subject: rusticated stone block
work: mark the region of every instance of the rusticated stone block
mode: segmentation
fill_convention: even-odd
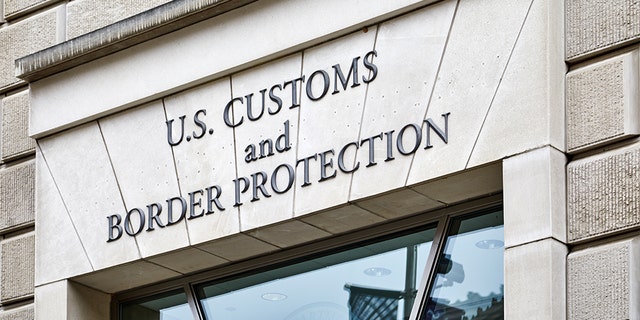
[[[569,242],[575,242],[640,226],[640,143],[571,162],[567,167],[568,193],[568,210],[567,217]]]
[[[35,146],[35,140],[31,139],[28,135],[29,105],[29,97],[27,92],[23,92],[6,98],[2,100],[2,122],[1,131],[2,159],[5,160],[34,150]]]
[[[32,17],[0,29],[0,47],[0,91],[4,88],[20,82],[15,76],[15,66],[14,61],[19,58],[56,44],[56,10],[54,9]]]
[[[97,0],[77,0],[69,3],[67,7],[67,39],[71,39],[98,29],[118,21],[132,16],[170,1],[171,0],[113,0],[109,1]]]
[[[35,186],[35,162],[31,161],[26,163],[11,167],[0,171],[0,231],[17,226],[30,223],[34,220]]]
[[[594,147],[640,133],[638,95],[638,50],[630,52],[571,72],[567,75],[566,129],[567,139],[567,150],[571,153]]]
[[[566,58],[570,60],[596,51],[628,42],[640,39],[640,2],[636,0],[610,0],[604,1],[582,0],[567,0],[566,5]]]
[[[34,310],[33,306],[27,306],[0,312],[0,320],[32,320],[35,318],[34,314]]]
[[[0,298],[3,303],[11,300],[28,297],[33,295],[34,289],[35,242],[35,237],[33,232],[25,235],[5,240],[1,242],[0,294]]]
[[[567,277],[568,320],[587,319],[638,319],[640,315],[636,307],[638,299],[638,280],[636,268],[638,267],[638,252],[637,239],[634,239],[587,249],[569,254],[568,258]]]
[[[16,15],[20,15],[30,11],[47,4],[56,2],[60,0],[4,0],[4,16],[8,18]]]

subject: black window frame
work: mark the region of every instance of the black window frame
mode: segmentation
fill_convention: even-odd
[[[194,274],[117,293],[112,295],[110,320],[122,320],[121,306],[127,303],[168,292],[182,289],[186,294],[192,314],[197,315],[197,320],[204,320],[204,314],[199,303],[196,290],[198,286],[204,283],[241,277],[267,269],[271,269],[292,264],[300,260],[322,256],[360,246],[408,234],[435,225],[436,230],[423,275],[419,280],[415,299],[409,319],[418,319],[424,308],[436,275],[439,254],[444,248],[452,220],[465,216],[471,216],[503,210],[502,194],[498,194],[432,210],[339,235],[301,245],[227,264]]]

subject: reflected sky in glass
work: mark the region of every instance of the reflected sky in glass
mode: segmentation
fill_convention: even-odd
[[[502,308],[504,276],[504,228],[502,224],[502,212],[468,218],[460,222],[458,227],[455,222],[437,267],[438,273],[430,295],[428,309],[423,315],[422,319],[493,319],[502,319]],[[495,312],[490,315],[481,311],[490,309],[486,312]]]
[[[203,287],[202,291],[206,298],[201,301],[206,319],[242,320],[251,319],[318,320],[349,320],[349,291],[345,290],[345,285],[361,286],[380,289],[404,291],[407,262],[407,245],[417,244],[416,264],[418,273],[416,279],[420,280],[427,260],[435,229],[422,232],[420,236],[407,236],[404,240],[395,239],[308,261],[303,263],[234,280]],[[400,300],[399,305],[398,320],[403,318],[402,309],[404,301]]]

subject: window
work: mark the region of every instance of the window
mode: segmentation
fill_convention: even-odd
[[[133,299],[120,299],[118,320],[142,320],[207,319],[242,320],[246,319],[321,320],[394,320],[409,319],[412,312],[421,320],[442,319],[503,319],[503,231],[502,212],[499,207],[468,214],[443,214],[431,223],[415,223],[419,220],[414,216],[405,228],[399,227],[403,222],[378,227],[373,238],[334,247],[326,251],[301,254],[283,262],[260,264],[253,268],[241,268],[247,271],[216,278],[215,269],[210,280],[184,279],[180,288]]]

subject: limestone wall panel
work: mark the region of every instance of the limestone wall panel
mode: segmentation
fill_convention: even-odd
[[[304,170],[298,170],[295,189],[295,215],[298,216],[344,203],[348,200],[352,174],[341,172],[335,162],[343,146],[351,142],[360,140],[361,120],[365,102],[365,95],[368,86],[361,78],[369,79],[372,75],[363,65],[364,56],[373,50],[377,31],[377,27],[371,27],[364,30],[322,45],[305,50],[302,72],[307,78],[307,84],[311,83],[312,95],[319,96],[322,92],[322,77],[315,74],[314,78],[308,78],[319,70],[324,70],[330,77],[330,84],[328,92],[321,100],[313,101],[306,93],[306,85],[302,88],[299,124],[299,138],[296,158],[301,159],[330,150],[335,151],[323,155],[334,159],[333,169],[327,170],[327,176],[331,176],[335,168],[336,174],[335,178],[322,179],[319,168],[321,159],[310,160],[308,179],[309,185],[302,187],[305,177]],[[346,168],[354,168],[356,150],[351,146],[343,157]],[[348,79],[346,88],[339,84],[332,66],[337,64]],[[357,58],[357,81],[349,72],[352,68],[352,61]],[[371,55],[366,59],[377,60],[376,56]]]
[[[36,220],[36,257],[35,284],[39,285],[85,273],[93,270],[90,262],[63,200],[41,152],[37,152],[36,157],[36,187],[38,191],[36,202],[37,213]]]
[[[456,7],[456,3],[452,1],[445,1],[380,25],[375,45],[378,54],[374,61],[379,70],[377,78],[369,83],[360,130],[360,140],[369,139],[358,151],[355,158],[361,167],[353,176],[350,192],[349,201],[358,200],[385,191],[405,186],[412,162],[412,155],[401,155],[397,149],[399,133],[405,126],[409,126],[401,143],[406,146],[405,150],[411,150],[415,144],[417,135],[414,125],[421,128],[429,103],[429,98],[433,88]],[[434,153],[424,149],[424,140],[415,153]],[[390,144],[394,160],[388,160],[389,155],[387,151]],[[372,149],[375,153],[374,164],[369,157]],[[380,137],[381,133],[391,131],[395,133]],[[389,166],[393,166],[395,174],[389,174]]]
[[[564,77],[565,63],[563,57],[563,12],[562,1],[553,0],[533,1],[511,53],[504,71],[488,109],[487,114],[468,161],[467,168],[504,158],[522,151],[534,149],[550,144],[559,150],[564,150],[565,139],[564,134]],[[531,52],[545,52],[545,54],[535,54]],[[471,108],[479,106],[466,105]]]
[[[603,245],[578,251],[569,254],[567,262],[567,284],[568,312],[567,316],[568,320],[587,319],[637,319],[640,315],[638,308],[638,265],[639,261],[637,239]]]
[[[4,0],[4,15],[6,18],[10,18],[14,16],[24,14],[41,6],[51,4],[61,0]]]
[[[504,319],[565,319],[566,311],[566,264],[567,248],[561,243],[552,239],[546,239],[507,249],[504,253],[504,274],[505,278],[504,289],[505,293],[504,308]]]
[[[0,231],[32,223],[34,219],[35,209],[35,166],[33,160],[0,170]]]
[[[605,49],[640,39],[640,2],[633,0],[616,0],[602,1],[580,0],[568,0],[566,4],[567,27],[566,36],[566,58],[570,60]]]
[[[92,0],[76,0],[69,2],[67,9],[67,39],[71,39],[81,35],[87,33],[142,12],[153,8],[171,0],[114,0],[110,1]]]
[[[566,242],[566,184],[565,175],[566,157],[561,151],[548,147],[527,152],[504,160],[503,165],[504,204],[505,246],[512,247],[547,238],[553,238],[561,242]]]
[[[302,54],[295,54],[231,76],[233,97],[245,97],[243,102],[233,104],[233,117],[237,124],[243,118],[243,123],[234,128],[237,177],[249,179],[251,187],[239,197],[240,218],[242,231],[248,230],[293,218],[294,212],[294,197],[293,186],[286,192],[276,193],[272,187],[273,171],[281,164],[295,165],[297,149],[299,145],[298,137],[299,127],[298,119],[300,110],[303,106],[291,108],[293,101],[292,86],[275,93],[282,97],[283,105],[280,111],[274,114],[269,114],[269,109],[276,110],[276,106],[266,103],[264,113],[259,120],[252,121],[247,110],[247,95],[253,95],[252,112],[256,117],[262,105],[260,90],[269,89],[276,84],[301,77]],[[276,175],[275,182],[280,190],[285,190],[288,185],[288,168]],[[266,187],[265,192],[253,189],[262,182],[264,177]],[[273,142],[273,154],[269,153],[268,140]],[[280,145],[282,152],[276,150],[278,138],[282,136]],[[295,95],[299,98],[301,88],[299,83]],[[255,148],[255,157],[251,156],[251,148]],[[238,186],[244,187],[244,183],[239,182]],[[218,112],[218,118],[221,118],[222,112]],[[247,162],[247,157],[255,159]],[[264,152],[259,148],[265,145]],[[266,176],[258,175],[262,171]],[[288,134],[288,144],[285,138]]]
[[[28,136],[29,99],[28,91],[2,98],[2,126],[0,127],[1,133],[1,147],[2,145],[1,155],[3,160],[22,155],[34,151],[36,141]]]
[[[436,81],[431,95],[425,95],[418,103],[428,105],[425,116],[412,122],[430,118],[444,131],[446,121],[442,115],[449,113],[449,133],[448,144],[431,132],[432,148],[424,150],[426,143],[422,143],[418,152],[414,155],[411,169],[406,176],[408,186],[465,169],[483,124],[483,120],[486,115],[518,38],[519,31],[525,22],[531,1],[476,1],[460,2],[449,36],[444,56],[440,58],[421,59],[418,63],[422,64],[433,59],[441,59]],[[495,15],[495,7],[500,7],[503,14]],[[497,122],[498,127],[503,127],[505,123]],[[468,48],[483,48],[480,50],[472,50]]]
[[[33,305],[28,305],[30,306],[21,307],[0,312],[0,320],[32,320],[35,318]]]
[[[12,44],[0,46],[0,80],[0,91],[21,81],[14,76],[14,61],[19,58],[56,44],[57,12],[53,9],[0,29],[0,43],[5,44]]]
[[[189,199],[189,193],[195,193],[195,198],[202,198],[202,205],[198,211],[204,210],[208,212],[208,205],[206,201],[208,193],[207,189],[215,186],[220,187],[222,193],[217,197],[224,211],[212,204],[213,213],[193,219],[187,219],[191,244],[196,244],[239,232],[240,225],[238,208],[234,207],[234,192],[230,185],[236,176],[235,163],[235,157],[233,129],[226,126],[222,119],[222,109],[231,98],[231,87],[230,80],[228,77],[164,98],[165,111],[172,127],[172,146],[181,194],[185,199]],[[203,130],[195,125],[194,120],[196,112],[207,128]],[[182,134],[180,117],[186,116],[184,134]],[[214,189],[210,189],[213,196],[219,194]],[[164,130],[153,134],[163,136]],[[204,110],[201,114],[199,110]]]
[[[567,151],[573,153],[639,134],[640,132],[639,103],[638,98],[640,89],[639,84],[638,49],[628,53],[572,71],[567,76],[567,100],[566,107],[567,123]]]
[[[567,210],[568,238],[569,242],[580,241],[613,233],[640,226],[640,185],[637,181],[640,181],[640,143],[578,160],[569,163],[567,170],[567,201],[568,205]]]
[[[135,234],[135,240],[138,245],[141,255],[145,257],[188,246],[189,241],[186,223],[188,213],[182,211],[181,197],[173,154],[166,135],[166,118],[163,106],[161,101],[155,101],[148,104],[99,120],[99,124],[124,203],[126,211],[114,212],[121,215],[123,220],[134,210],[129,219],[132,223],[131,233]],[[158,212],[159,220],[153,220],[148,218],[150,211]],[[169,206],[173,209],[171,222],[169,216]],[[151,204],[159,204],[155,209],[148,209]],[[132,238],[125,230],[123,237]]]
[[[0,243],[1,249],[0,266],[0,297],[3,302],[11,301],[16,299],[25,298],[33,295],[34,289],[34,278],[35,236],[32,232],[23,236],[6,239]]]
[[[47,241],[46,237],[59,238],[61,234],[56,233],[55,223],[65,223],[64,230],[75,230],[90,261],[92,267],[96,270],[138,259],[140,255],[135,239],[126,235],[117,241],[107,242],[109,231],[107,217],[114,214],[124,214],[126,211],[110,159],[106,149],[100,128],[95,121],[65,132],[64,135],[49,137],[38,141],[39,149],[49,171],[52,179],[68,214],[69,222],[60,216],[50,220],[54,225],[40,224],[37,230],[40,240]],[[38,201],[38,216],[53,208],[58,216],[66,213],[60,209],[58,198],[53,195],[42,200],[52,201]],[[85,256],[78,256],[74,263],[84,260]]]

